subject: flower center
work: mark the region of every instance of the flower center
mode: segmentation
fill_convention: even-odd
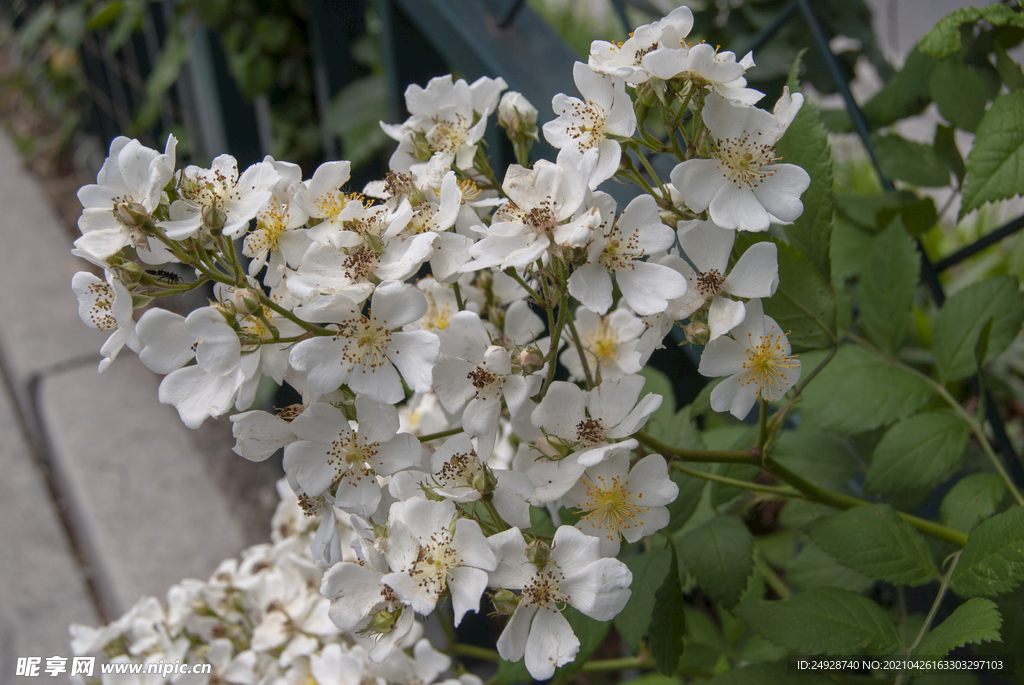
[[[607,363],[617,359],[618,336],[607,321],[602,320],[599,326],[585,336],[584,343],[588,352],[594,356],[597,363]]]
[[[650,510],[645,507],[638,507],[632,500],[631,494],[628,490],[628,481],[615,477],[608,484],[601,477],[596,484],[585,480],[586,492],[586,503],[584,511],[590,511],[583,518],[599,529],[605,530],[609,540],[617,539],[618,531],[631,528],[635,525],[643,525],[638,519],[641,512]]]
[[[569,112],[573,122],[569,125],[567,130],[568,134],[575,142],[578,148],[582,151],[598,146],[604,140],[606,127],[606,114],[604,108],[590,100],[572,104],[568,110],[563,110],[563,114]]]
[[[369,276],[378,265],[379,257],[375,251],[364,246],[346,256],[342,263],[342,268],[346,276],[353,281],[359,281]]]
[[[378,368],[389,363],[385,353],[391,341],[391,333],[387,326],[373,318],[361,317],[345,322],[338,334],[334,336],[334,340],[344,340],[346,344],[345,350],[341,362],[361,366],[373,373]]]
[[[775,173],[770,169],[763,169],[775,161],[773,148],[769,145],[757,143],[751,140],[751,135],[744,131],[742,135],[735,138],[717,139],[715,156],[720,170],[725,178],[738,186],[743,185],[752,188],[758,187],[765,179],[770,177]]]
[[[645,252],[639,248],[639,231],[635,230],[627,239],[616,223],[607,237],[604,250],[598,258],[598,261],[611,271],[633,270],[635,263]]]
[[[552,563],[548,563],[536,572],[522,591],[522,595],[529,604],[556,609],[558,604],[568,603],[571,598],[560,591],[559,584],[564,580],[564,576],[558,566]]]
[[[421,541],[421,548],[418,558],[410,572],[413,578],[432,595],[439,595],[446,588],[446,578],[449,570],[458,567],[460,560],[452,545],[452,535],[447,531],[443,530],[432,535],[429,541],[425,543]]]
[[[537,233],[546,233],[551,231],[556,224],[556,218],[553,210],[550,196],[544,200],[541,204],[525,213],[525,223],[532,227]]]
[[[577,426],[577,437],[580,442],[588,447],[601,443],[604,439],[604,426],[602,420],[597,419],[588,418],[579,422]]]
[[[435,481],[440,485],[447,488],[460,487],[471,487],[474,480],[481,471],[479,460],[471,453],[459,453],[454,455],[445,463],[434,477]]]
[[[716,268],[708,271],[699,273],[697,277],[697,288],[701,294],[707,297],[714,296],[720,292],[725,280],[721,273]]]
[[[95,282],[88,286],[87,293],[94,298],[92,305],[89,310],[89,320],[94,327],[101,331],[115,329],[119,326],[113,313],[113,304],[115,297],[113,289],[107,283]]]
[[[469,124],[465,117],[456,113],[454,121],[442,120],[435,124],[427,135],[427,139],[432,149],[436,152],[453,153],[463,146],[468,136]]]
[[[782,342],[784,336],[772,333],[761,337],[760,342],[755,345],[752,338],[748,348],[748,359],[743,362],[743,371],[737,379],[745,386],[752,383],[757,383],[759,394],[762,398],[773,401],[781,397],[788,385],[784,377],[784,371],[798,368],[794,362],[796,355],[786,354]]]
[[[502,377],[488,370],[482,365],[478,365],[472,371],[467,374],[467,378],[471,381],[474,387],[479,391],[494,390],[496,385],[500,385]]]

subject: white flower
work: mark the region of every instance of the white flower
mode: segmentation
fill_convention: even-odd
[[[781,398],[800,377],[800,362],[792,353],[787,337],[773,319],[763,314],[761,300],[755,299],[746,303],[746,315],[742,323],[731,331],[731,337],[724,336],[708,344],[702,354],[698,372],[706,376],[727,376],[711,393],[711,406],[716,411],[728,411],[742,420],[749,412],[758,397],[773,401]]]
[[[572,661],[578,652],[580,644],[560,609],[567,604],[584,614],[599,621],[609,621],[622,610],[629,598],[632,575],[624,563],[612,558],[601,558],[598,539],[588,536],[569,526],[560,526],[556,532],[550,550],[534,550],[534,560],[528,559],[526,541],[517,527],[487,538],[498,560],[497,569],[490,574],[491,586],[521,591],[519,603],[497,642],[497,649],[503,659],[514,662],[526,657],[526,667],[532,677],[538,680],[550,678],[556,668]]]
[[[521,93],[514,91],[507,91],[501,98],[498,108],[498,120],[499,124],[509,130],[511,134],[520,132],[536,139],[536,125],[538,118],[538,111]]]
[[[638,443],[633,439],[617,442],[635,433],[661,404],[664,399],[659,395],[649,392],[638,405],[637,401],[646,379],[638,375],[628,375],[619,379],[606,381],[588,393],[574,384],[556,380],[532,414],[533,424],[544,431],[552,445],[566,456],[556,461],[540,461],[527,473],[537,488],[537,498],[544,502],[553,501],[560,497],[576,483],[585,468],[600,463],[616,451],[634,449]]]
[[[228,155],[221,155],[214,159],[209,170],[190,165],[181,172],[178,182],[179,199],[172,203],[170,210],[171,221],[158,222],[170,239],[179,240],[195,236],[210,214],[223,213],[223,234],[232,237],[244,232],[248,224],[273,196],[272,188],[281,179],[272,162],[259,162],[249,167],[239,177],[236,159]]]
[[[693,16],[691,10],[684,6],[680,6],[658,21],[638,27],[622,45],[598,40],[592,43],[588,66],[596,72],[624,79],[627,83],[638,84],[647,81],[650,76],[642,65],[643,56],[661,47],[674,48],[681,46],[693,25]]]
[[[263,411],[250,411],[230,416],[232,432],[237,441],[232,451],[251,461],[264,461],[283,447],[298,439],[291,429],[291,421]]]
[[[545,138],[554,148],[574,147],[582,152],[594,148],[598,150],[598,161],[589,182],[589,187],[593,189],[613,176],[618,169],[621,155],[620,143],[608,136],[631,137],[636,127],[636,119],[632,102],[626,93],[624,81],[595,73],[586,64],[576,62],[573,70],[575,82],[584,100],[572,98],[560,93],[553,98],[552,107],[558,118],[545,124],[543,128]]]
[[[772,115],[756,107],[736,106],[714,92],[707,97],[702,116],[715,141],[714,159],[693,159],[682,162],[671,173],[672,183],[685,199],[686,205],[695,212],[709,210],[711,219],[722,228],[756,231],[767,230],[773,217],[790,223],[800,216],[804,208],[799,197],[810,184],[810,177],[804,169],[796,165],[775,163],[774,146],[783,135],[804,101],[801,93],[791,96],[785,87]]]
[[[478,611],[480,598],[487,585],[487,571],[493,571],[497,562],[477,522],[466,518],[456,518],[457,507],[449,500],[438,502],[416,498],[392,504],[388,522],[388,540],[386,558],[392,571],[381,581],[392,588],[401,600],[423,616],[432,612],[440,595],[447,589],[451,594],[455,625],[458,626],[467,611]]]
[[[506,348],[492,344],[478,315],[470,310],[456,313],[447,328],[439,333],[441,355],[433,369],[433,386],[443,407],[452,414],[462,413],[462,422],[467,433],[478,439],[478,451],[485,461],[490,455],[495,443],[502,408],[500,399],[504,397],[510,414],[515,417],[523,410],[529,397],[538,391],[540,383],[540,377],[516,375],[512,373],[510,353]]]
[[[708,316],[711,340],[717,339],[743,321],[745,310],[742,303],[726,298],[724,294],[745,298],[765,298],[773,296],[778,285],[778,262],[776,245],[770,241],[758,242],[747,249],[727,274],[727,268],[736,233],[720,228],[710,221],[693,221],[680,224],[678,231],[680,243],[685,254],[697,268],[696,272],[678,257],[674,257],[675,263],[690,283],[687,295],[674,308],[678,319],[688,317],[703,306],[707,300],[711,300]]]
[[[763,94],[755,90],[746,88],[745,71],[754,66],[752,54],[748,53],[741,61],[737,62],[735,54],[727,51],[721,52],[706,43],[674,49],[662,48],[644,55],[642,62],[649,75],[665,80],[676,78],[685,78],[693,82],[692,87],[697,88],[709,87],[727,99],[743,104],[752,105],[762,98]]]
[[[307,372],[309,387],[316,393],[329,393],[345,383],[354,391],[381,403],[397,403],[405,396],[396,366],[409,386],[417,392],[425,392],[431,389],[431,371],[439,349],[438,336],[426,331],[403,332],[395,329],[418,320],[427,310],[426,300],[413,286],[395,281],[385,281],[375,288],[368,317],[363,315],[351,302],[337,320],[340,331],[333,337],[319,337],[299,342],[292,349],[288,360],[295,368]]]
[[[107,369],[125,345],[134,350],[141,348],[142,342],[136,334],[131,294],[110,271],[106,275],[106,282],[87,272],[77,272],[72,281],[72,288],[78,298],[80,318],[88,325],[101,331],[113,331],[101,348],[100,352],[104,357],[99,366],[100,373]]]
[[[575,526],[583,532],[600,538],[602,555],[612,557],[616,556],[620,548],[620,535],[632,543],[665,527],[669,522],[669,513],[665,505],[675,500],[678,494],[678,486],[669,478],[667,462],[661,455],[654,454],[646,456],[629,469],[629,452],[620,452],[604,461],[586,469],[582,478],[564,495],[565,506],[576,507],[584,516]]]
[[[578,308],[575,315],[575,323],[592,376],[596,379],[610,380],[620,378],[624,375],[639,372],[641,367],[637,344],[646,327],[642,321],[626,308],[621,305],[614,311],[602,317],[584,306]],[[560,354],[559,361],[568,369],[572,380],[582,381],[585,377],[581,360],[574,341],[568,336],[563,336],[563,340],[567,340],[568,347]]]
[[[280,284],[284,266],[298,266],[310,243],[307,229],[303,228],[308,218],[306,213],[293,204],[283,204],[274,196],[257,215],[257,228],[246,236],[243,243],[243,254],[251,259],[248,268],[249,275],[254,278],[267,263],[269,257],[269,266],[263,282],[273,288]]]
[[[78,192],[78,197],[84,208],[78,224],[83,236],[75,241],[75,246],[103,260],[117,252],[127,244],[137,248],[141,257],[149,251],[148,238],[135,226],[126,225],[122,217],[126,209],[139,210],[151,214],[157,208],[164,188],[174,174],[176,140],[173,135],[168,137],[164,154],[145,147],[138,141],[121,136],[112,140],[109,154],[97,176],[97,184],[85,185]]]
[[[381,494],[376,475],[388,475],[421,464],[422,450],[417,439],[409,433],[397,433],[399,425],[397,411],[393,406],[376,403],[361,395],[356,400],[358,428],[353,431],[340,411],[325,403],[314,403],[292,421],[291,428],[298,440],[285,447],[284,466],[286,472],[294,476],[305,495],[316,496],[327,491],[336,483],[335,502],[339,508],[363,516],[371,515],[377,507]]]
[[[511,200],[497,210],[490,226],[485,229],[486,237],[469,248],[474,261],[464,265],[463,270],[468,271],[492,266],[525,268],[543,255],[552,243],[582,246],[586,244],[593,229],[599,221],[599,213],[595,210],[569,221],[583,203],[588,183],[599,156],[595,149],[581,153],[573,148],[565,148],[559,153],[556,165],[540,159],[531,171],[518,165],[509,165],[502,187]]]
[[[573,273],[568,282],[569,292],[585,306],[598,314],[606,314],[613,301],[613,286],[610,274],[614,273],[623,297],[632,310],[641,316],[663,312],[669,300],[683,296],[687,289],[686,281],[678,272],[654,262],[640,260],[644,255],[666,250],[676,241],[672,229],[661,222],[656,201],[650,195],[640,195],[629,203],[618,220],[614,220],[614,214],[604,223],[588,249],[588,262]]]

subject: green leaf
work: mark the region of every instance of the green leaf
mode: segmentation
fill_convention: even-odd
[[[811,527],[811,537],[814,542],[844,565],[869,577],[899,585],[922,585],[938,578],[939,574],[925,541],[919,533],[901,519],[889,505],[863,505],[817,521]]]
[[[986,203],[1013,197],[1024,191],[1024,89],[999,95],[983,117],[977,128],[975,143],[968,156],[967,165],[967,175],[958,220]]]
[[[938,213],[932,197],[923,197],[897,207],[887,207],[879,210],[877,217],[881,225],[888,226],[897,216],[901,219],[906,230],[911,236],[919,236],[933,227],[938,220]]]
[[[647,380],[641,394],[645,395],[650,392],[663,396],[662,405],[650,416],[646,429],[649,434],[659,440],[675,445],[672,439],[677,431],[675,420],[675,397],[672,383],[666,375],[652,366],[648,365],[642,368],[639,374]]]
[[[783,137],[776,146],[776,152],[787,162],[801,167],[810,174],[811,184],[801,197],[804,207],[803,213],[793,224],[785,226],[786,234],[794,248],[805,255],[826,279],[830,280],[830,262],[829,258],[834,209],[832,198],[832,159],[826,131],[822,124],[817,108],[811,103],[805,102]]]
[[[805,544],[786,572],[786,579],[802,591],[825,587],[834,587],[862,594],[874,585],[874,580],[841,564],[832,556],[814,544]]]
[[[974,132],[982,117],[991,92],[990,82],[994,76],[991,72],[987,72],[971,67],[958,57],[951,57],[939,62],[932,72],[929,83],[932,98],[944,118],[954,126],[963,130]]]
[[[655,593],[661,581],[666,578],[671,566],[671,550],[663,549],[652,552],[642,553],[625,561],[633,575],[632,593],[625,607],[614,619],[614,624],[630,652],[635,655],[638,651],[641,639],[647,634],[655,604]]]
[[[943,524],[967,534],[983,520],[989,518],[998,510],[1006,495],[1006,485],[1001,477],[993,473],[979,473],[970,475],[957,482],[944,498],[940,508],[940,517]]]
[[[1001,79],[1010,91],[1021,90],[1024,86],[1024,72],[1019,64],[1016,63],[1007,53],[1005,48],[997,41],[995,44],[996,66],[997,71]]]
[[[802,592],[785,601],[771,601],[755,600],[740,604],[735,611],[751,628],[772,642],[804,654],[847,655],[859,654],[876,655],[890,654],[898,648],[899,640],[893,623],[877,604],[859,594],[835,588],[821,588]]]
[[[910,141],[894,134],[885,135],[873,134],[872,140],[882,173],[891,179],[898,179],[915,185],[929,187],[939,187],[949,185],[950,180],[948,168],[936,152],[933,146]]]
[[[882,89],[864,105],[863,112],[872,129],[887,126],[901,119],[921,113],[932,99],[928,85],[931,72],[937,60],[915,48],[909,54],[900,72],[886,82]]]
[[[949,298],[938,313],[933,334],[933,349],[936,367],[940,379],[945,382],[960,380],[973,375],[977,367],[975,348],[987,321],[992,320],[985,362],[990,361],[1004,351],[1018,334],[1024,321],[1024,300],[1020,293],[1017,279],[1012,276],[1001,276],[973,284]]]
[[[961,605],[945,620],[927,634],[914,651],[914,656],[944,656],[954,649],[969,644],[979,644],[985,641],[1000,641],[1001,616],[995,603],[986,599],[974,598],[968,600]]]
[[[683,651],[683,640],[685,631],[684,599],[679,574],[679,566],[677,558],[673,553],[669,571],[655,595],[655,606],[650,625],[648,645],[658,671],[664,675],[673,675]]]
[[[964,161],[955,141],[955,128],[937,124],[933,144],[937,153],[945,162],[957,179],[958,183],[962,186],[966,172]]]
[[[900,213],[900,209],[904,206],[918,201],[917,195],[908,190],[900,190],[895,192],[873,194],[869,195],[845,193],[836,193],[835,198],[837,210],[845,217],[857,226],[873,233],[877,233],[889,225],[893,217]]]
[[[845,345],[840,348],[835,357],[804,390],[799,410],[809,426],[845,435],[859,433],[886,425],[918,410],[927,404],[934,396],[933,390],[924,380],[856,346]]]
[[[751,664],[738,668],[734,668],[718,675],[709,681],[706,685],[829,685],[834,682],[819,673],[807,673],[789,674],[786,662]]]
[[[876,446],[866,475],[865,489],[871,492],[884,492],[889,494],[928,491],[946,479],[961,466],[970,431],[968,424],[959,416],[950,410],[940,410],[921,413],[894,424],[885,434]]]
[[[974,646],[971,650],[983,658],[988,657],[1001,657],[1024,654],[1024,631],[1019,628],[1024,625],[1024,586],[1020,586],[1012,592],[996,597],[994,601],[1000,613],[1004,625],[1009,629],[1003,632],[1002,642],[989,642]],[[1024,683],[1024,659],[1015,658],[1012,670],[1008,668],[997,673],[1005,682]],[[945,685],[943,682],[934,685]]]
[[[386,147],[390,140],[380,128],[379,121],[388,118],[387,109],[387,93],[383,78],[376,75],[372,75],[352,81],[334,96],[328,114],[328,126],[341,138],[344,157],[351,161],[353,167],[357,167],[370,159]]]
[[[679,492],[675,501],[667,505],[670,516],[669,530],[678,530],[691,518],[699,506],[702,494],[709,481],[704,479],[687,475],[673,470],[670,474],[671,480],[676,483],[679,488]],[[710,470],[710,465],[690,464],[690,468],[698,470]]]
[[[835,297],[830,285],[810,260],[792,246],[761,234],[739,236],[736,244],[744,251],[755,242],[770,240],[777,244],[780,284],[775,296],[763,300],[764,312],[776,321],[784,331],[788,331],[788,339],[795,350],[818,349],[832,344],[829,332],[835,333],[836,309]]]
[[[961,24],[977,22],[981,18],[996,26],[1010,25],[1024,27],[1024,15],[1004,5],[994,4],[983,8],[967,7],[956,10],[938,22],[935,27],[922,38],[918,45],[918,49],[939,59],[943,59],[960,51],[962,47],[960,28]]]
[[[861,322],[877,346],[894,353],[900,349],[910,326],[911,310],[920,272],[920,256],[912,239],[906,234],[901,221],[893,221],[886,230],[876,236],[872,241],[870,253],[865,269],[861,276],[859,289]]]
[[[747,580],[753,568],[753,538],[741,519],[735,516],[718,516],[687,533],[680,542],[677,551],[680,562],[688,572],[694,576],[699,586],[714,599],[729,608],[735,605],[746,586]]]
[[[833,282],[837,287],[847,279],[859,276],[866,267],[870,250],[872,235],[867,231],[863,230],[850,221],[841,218],[836,223],[832,238],[831,250],[832,272]]]
[[[992,597],[1011,591],[1024,579],[1024,507],[1014,507],[1008,511],[981,522],[970,534],[950,581],[950,586],[960,597]]]
[[[848,491],[847,484],[859,470],[857,464],[847,450],[843,440],[835,435],[810,428],[802,428],[798,430],[789,430],[781,432],[773,443],[771,454],[775,460],[816,485],[831,490]]]
[[[118,15],[122,9],[123,3],[119,0],[107,0],[98,4],[93,10],[88,22],[87,27],[90,31],[94,31],[104,27],[111,23]]]

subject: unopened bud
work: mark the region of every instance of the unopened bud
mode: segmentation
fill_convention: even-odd
[[[491,595],[491,602],[497,615],[509,615],[513,613],[517,607],[521,597],[506,589],[502,589]]]
[[[539,567],[543,567],[549,562],[551,554],[551,549],[548,543],[541,539],[536,539],[527,546],[526,555],[528,560],[535,565]]]
[[[249,289],[236,289],[232,295],[232,301],[237,312],[244,315],[252,314],[260,310],[261,307],[258,296],[255,292]]]
[[[688,342],[697,345],[705,345],[708,341],[710,337],[710,330],[709,325],[701,322],[691,322],[683,326],[684,333]]]
[[[544,365],[543,355],[537,346],[530,346],[522,350],[519,355],[519,361],[525,373],[532,373],[541,369]]]
[[[204,225],[214,231],[219,231],[226,224],[226,212],[216,205],[205,205],[202,211],[202,218]]]
[[[401,612],[401,607],[393,611],[382,610],[372,615],[366,629],[368,632],[379,635],[389,633],[394,629]]]
[[[538,110],[520,93],[513,91],[509,91],[502,96],[498,108],[498,123],[508,131],[510,137],[514,138],[517,134],[521,136],[525,135],[537,139],[537,128]]]
[[[147,278],[152,281],[152,278],[141,269],[138,264],[130,261],[123,261],[117,268],[117,272],[119,280],[126,285],[138,283]]]
[[[475,477],[472,484],[474,489],[485,496],[491,494],[496,486],[497,482],[492,470],[484,465],[484,470]]]
[[[420,161],[424,162],[429,161],[433,154],[433,151],[425,135],[421,133],[414,133],[412,137],[413,147],[413,155]]]
[[[130,228],[139,228],[147,224],[151,221],[150,215],[141,204],[130,201],[125,201],[115,205],[113,210],[116,219],[123,225]]]

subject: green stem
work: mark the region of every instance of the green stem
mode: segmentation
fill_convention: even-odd
[[[460,311],[465,311],[465,304],[463,300],[459,283],[456,280],[453,284],[453,291],[455,295],[458,309]]]
[[[759,416],[758,431],[757,446],[759,451],[763,454],[768,435],[767,428],[768,402],[764,398],[760,398],[759,405]]]
[[[581,672],[595,672],[651,668],[655,668],[655,664],[648,658],[644,656],[628,657],[614,659],[592,660],[584,663],[581,668]]]
[[[595,386],[594,378],[592,377],[585,351],[582,344],[581,339],[571,318],[567,322],[570,333],[577,348],[587,384],[587,389],[592,390]]]
[[[319,335],[334,335],[335,332],[318,325],[307,322],[298,317],[288,310],[282,307],[261,292],[257,292],[261,304],[303,328],[308,331],[312,331]]]
[[[785,600],[790,598],[792,594],[791,589],[768,563],[763,559],[761,554],[755,551],[753,556],[756,567],[766,582],[775,592],[781,599]]]
[[[538,397],[538,401],[542,400],[553,382],[556,370],[556,357],[560,344],[561,334],[568,316],[568,306],[567,297],[564,292],[559,306],[558,315],[558,319],[554,331],[552,332],[550,345],[552,359],[549,362],[549,368],[545,384]]]
[[[667,201],[670,199],[670,195],[664,184],[646,158],[640,150],[637,150],[637,155],[645,168],[660,189],[662,197]]]
[[[460,427],[425,435],[418,437],[419,442],[427,442],[462,433],[464,429]]]
[[[987,457],[1008,488],[1018,505],[1024,506],[1024,498],[1005,469],[1000,459],[993,449],[984,431],[983,424],[979,423],[948,391],[945,386],[931,377],[904,363],[876,347],[858,335],[848,332],[847,337],[857,345],[905,371],[914,375],[926,382],[968,425],[972,433],[981,446]]]
[[[498,532],[501,532],[509,529],[508,524],[502,519],[489,495],[482,498],[481,501],[488,512],[494,525]]]
[[[907,656],[913,655],[913,650],[918,647],[923,638],[927,634],[948,589],[950,580],[954,570],[960,558],[961,552],[959,551],[954,554],[949,568],[946,573],[942,576],[938,593],[925,620],[917,634],[914,641],[907,649]],[[895,682],[896,685],[901,685],[907,673],[905,668],[900,671]]]
[[[519,284],[538,305],[549,310],[551,308],[545,305],[548,304],[533,290],[518,273],[514,267],[509,267],[504,270],[504,273],[512,278]]]
[[[835,508],[847,510],[870,503],[855,497],[833,492],[815,485],[774,460],[767,455],[764,459],[764,466],[772,473],[788,483],[805,495],[809,499]],[[949,542],[959,547],[963,547],[967,540],[967,535],[937,523],[903,512],[896,512],[905,521],[924,533]]]
[[[759,456],[752,450],[725,451],[705,450],[694,450],[675,447],[654,438],[644,431],[640,431],[633,436],[641,443],[665,456],[672,456],[686,462],[707,463],[743,463],[757,465],[761,463]]]
[[[788,486],[770,486],[723,476],[716,474],[689,468],[679,461],[674,461],[670,467],[675,470],[690,476],[721,484],[740,488],[755,492],[783,497],[804,499],[802,495],[798,490]]]
[[[790,398],[780,411],[773,416],[768,428],[768,434],[762,449],[764,452],[770,446],[787,413],[798,400],[803,390],[834,358],[838,350],[838,344],[833,344],[825,358],[805,377],[796,385]]]
[[[470,657],[493,662],[501,662],[502,660],[497,651],[479,646],[458,643],[454,643],[446,650],[448,654]]]

